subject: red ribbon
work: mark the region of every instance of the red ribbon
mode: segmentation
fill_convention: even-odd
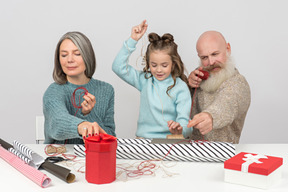
[[[108,134],[100,133],[100,134],[92,136],[86,138],[86,141],[94,142],[107,141],[112,141],[117,140],[117,138],[113,136]]]

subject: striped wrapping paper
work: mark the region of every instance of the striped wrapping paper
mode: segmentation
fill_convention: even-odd
[[[162,160],[171,161],[198,162],[223,162],[228,159],[235,155],[235,147],[233,144],[224,142],[196,142],[172,144],[155,143],[151,143],[151,139],[122,139],[118,138],[117,155],[117,159],[130,159],[143,160],[160,159],[165,158]],[[85,155],[85,149],[84,145],[74,145],[74,153],[79,156],[84,157]]]
[[[51,180],[50,178],[45,175],[45,174],[38,170],[25,163],[25,162],[12,153],[8,151],[1,146],[0,147],[0,157],[16,169],[20,172],[38,185],[44,188],[45,187],[46,187],[50,184]]]
[[[19,142],[15,140],[13,142],[13,148],[11,148],[8,150],[17,156],[31,166],[37,169],[41,166],[42,163],[44,163],[45,159],[30,149],[26,146]]]

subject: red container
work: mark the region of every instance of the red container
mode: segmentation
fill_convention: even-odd
[[[85,140],[86,156],[86,179],[89,183],[102,184],[109,183],[113,182],[116,178],[116,156],[117,142],[116,138],[110,135],[104,134],[100,134],[100,135],[89,137]]]

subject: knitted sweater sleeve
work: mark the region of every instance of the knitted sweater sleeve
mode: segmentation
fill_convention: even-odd
[[[239,74],[234,77],[230,80],[223,83],[217,91],[215,99],[211,105],[206,109],[202,111],[210,113],[213,119],[213,129],[218,129],[230,125],[235,119],[240,117],[247,112],[250,105],[251,96],[250,93],[250,89],[249,85],[244,77]]]
[[[130,38],[126,41],[125,41],[121,49],[115,59],[113,63],[112,68],[113,72],[117,74],[120,78],[129,84],[133,86],[139,90],[140,92],[142,87],[141,84],[141,75],[140,77],[141,72],[136,70],[130,65],[128,65],[129,56],[131,55],[131,54],[136,48],[137,41],[136,41],[131,38]]]
[[[64,91],[58,88],[62,85],[55,86],[51,85],[46,91],[43,97],[43,111],[45,118],[45,123],[44,127],[45,135],[45,143],[53,143],[54,140],[62,140],[76,138],[82,138],[78,133],[77,127],[83,120],[70,114],[69,113],[65,104],[64,94],[60,94]]]

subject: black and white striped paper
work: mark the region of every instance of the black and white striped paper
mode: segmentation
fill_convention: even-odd
[[[9,151],[21,159],[27,164],[30,164],[31,160],[20,152],[15,150],[14,148],[9,148],[8,151]]]
[[[162,159],[167,161],[202,162],[223,162],[228,159],[235,155],[235,147],[233,144],[224,142],[196,142],[172,144],[154,143],[152,144],[150,139],[122,139],[118,138],[117,152],[116,154],[118,159],[130,159],[143,160]],[[74,153],[78,156],[85,157],[85,149],[84,145],[74,145]]]
[[[45,159],[36,153],[34,152],[26,146],[15,140],[13,142],[13,148],[11,148],[8,150],[20,158],[26,163],[35,168],[38,169],[45,160]]]

